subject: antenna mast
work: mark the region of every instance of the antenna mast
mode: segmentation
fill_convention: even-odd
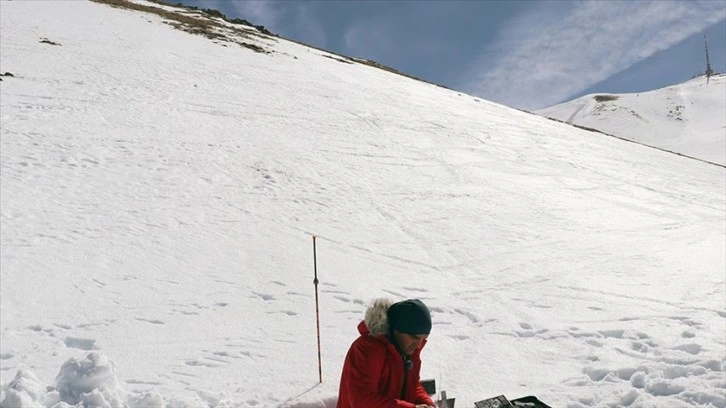
[[[704,33],[705,54],[706,56],[706,69],[705,74],[707,78],[707,84],[709,81],[710,77],[713,73],[713,70],[711,69],[708,51],[708,47],[706,34]]]

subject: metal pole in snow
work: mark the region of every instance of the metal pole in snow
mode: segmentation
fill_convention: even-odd
[[[314,235],[312,236],[313,242],[314,270],[314,281],[313,281],[315,288],[315,299],[316,313],[317,335],[318,360],[319,372],[319,382],[322,383],[322,372],[321,357],[320,334],[319,304],[318,299],[318,283],[319,283],[317,275],[316,247],[316,236]]]

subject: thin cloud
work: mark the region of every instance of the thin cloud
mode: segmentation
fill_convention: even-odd
[[[391,2],[367,8],[366,12],[352,13],[353,18],[347,25],[342,37],[345,52],[350,55],[374,60],[392,66],[399,64],[401,69],[412,61],[422,61],[418,64],[430,63],[427,59],[441,57],[449,54],[452,47],[451,40],[433,28],[422,29],[422,25],[431,27],[431,19],[449,11],[451,15],[456,16],[457,12],[451,12],[452,2],[447,6],[439,2],[402,2]],[[409,73],[413,74],[414,70],[408,69]]]
[[[325,46],[327,39],[327,35],[320,22],[316,7],[316,3],[312,2],[304,3],[281,1],[259,0],[232,1],[234,10],[254,24],[263,25],[273,32],[286,37],[318,45]]]
[[[297,5],[293,11],[294,31],[295,38],[300,38],[301,40],[310,44],[315,44],[321,47],[327,47],[327,33],[320,19],[315,3],[302,3]]]
[[[492,44],[487,47],[468,73],[465,87],[471,91],[493,101],[526,109],[536,109],[556,103],[662,50],[666,49],[726,17],[726,9],[722,2],[707,1],[699,2],[679,2],[665,1],[643,2],[592,2],[547,3],[507,24]]]
[[[223,11],[230,16],[233,16],[245,19],[256,25],[264,25],[267,27],[275,27],[281,22],[281,14],[274,2],[259,0],[232,1],[226,0],[203,0],[198,3],[198,7],[213,9]]]
[[[277,7],[277,3],[268,1],[256,0],[249,0],[245,1],[235,1],[231,3],[234,10],[245,19],[256,25],[263,25],[271,29],[275,29],[280,26],[282,15],[279,8]]]
[[[389,17],[377,17],[358,21],[348,27],[344,34],[344,43],[347,50],[355,56],[370,59],[380,59],[382,56],[389,55],[395,50],[395,46],[392,41],[393,35],[392,36],[393,23]]]

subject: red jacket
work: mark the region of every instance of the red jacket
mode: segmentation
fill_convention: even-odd
[[[345,360],[342,373],[337,408],[413,408],[418,404],[435,405],[420,383],[420,370],[421,366],[420,349],[410,356],[412,368],[406,371],[403,357],[385,334],[374,335],[370,333],[364,320],[357,327],[361,335],[352,343]],[[425,346],[425,339],[421,346]]]

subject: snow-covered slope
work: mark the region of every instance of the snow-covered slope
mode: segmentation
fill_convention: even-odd
[[[648,92],[629,94],[593,94],[537,111],[538,114],[573,124],[595,129],[605,133],[647,145],[726,166],[726,75],[718,74],[708,79],[704,76],[696,77],[684,83]]]
[[[158,15],[88,2],[4,1],[0,3],[0,72],[12,72],[0,82],[0,376],[3,408],[77,405],[100,407],[329,407],[334,405],[342,362],[367,303],[378,296],[422,298],[433,310],[434,328],[424,354],[423,376],[435,379],[464,408],[486,397],[536,395],[556,407],[638,406],[643,407],[726,406],[726,253],[726,169],[595,133],[427,84],[288,41],[215,27],[212,39],[173,28]],[[312,234],[317,234],[323,384],[318,384]]]

